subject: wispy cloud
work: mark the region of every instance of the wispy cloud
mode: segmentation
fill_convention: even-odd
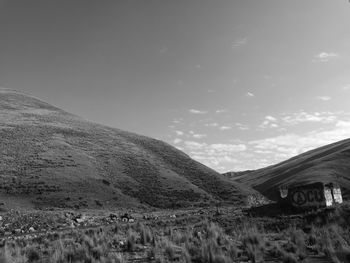
[[[322,101],[328,101],[332,99],[331,97],[327,96],[319,96],[315,98]]]
[[[193,114],[206,114],[207,112],[208,111],[204,111],[195,109],[190,109],[189,112]]]
[[[232,129],[232,127],[230,126],[221,126],[219,129],[223,131]]]
[[[248,130],[249,130],[249,126],[241,123],[235,123],[235,125],[238,129],[243,131]]]
[[[344,91],[349,91],[350,89],[350,84],[348,84],[343,86],[340,88]]]
[[[172,120],[172,123],[177,124],[179,124],[183,122],[183,119],[181,118],[176,118]]]
[[[173,141],[174,144],[178,144],[182,142],[183,140],[179,138],[175,138]]]
[[[266,115],[268,116],[265,116],[263,121],[259,126],[259,128],[263,129],[268,128],[277,128],[280,126],[277,123],[277,118],[270,115]]]
[[[247,38],[246,37],[242,37],[240,38],[234,39],[236,40],[232,42],[232,48],[238,48],[242,46],[246,45],[247,41]]]
[[[218,114],[224,113],[227,113],[229,111],[225,109],[219,109],[214,112]]]
[[[272,122],[276,122],[277,120],[278,119],[270,115],[266,116],[265,115],[265,119],[268,121]]]
[[[190,136],[196,139],[202,139],[208,136],[206,135],[208,134],[203,134],[195,133],[195,132],[191,130],[192,131],[189,131]]]
[[[318,54],[314,56],[314,57],[313,61],[316,62],[327,62],[331,60],[335,59],[339,57],[339,54],[338,54],[334,52],[322,52]]]
[[[205,126],[208,127],[215,127],[219,126],[219,124],[215,122],[211,123],[206,123]]]
[[[175,133],[179,136],[185,135],[184,134],[184,132],[179,130],[176,130]]]
[[[252,94],[254,93],[248,92],[246,94],[247,97],[254,97],[256,95]]]
[[[284,125],[290,126],[291,125],[297,125],[299,124],[308,122],[313,123],[321,123],[325,124],[334,123],[337,121],[339,113],[325,112],[309,112],[301,111],[295,113],[284,116],[281,119]]]
[[[202,139],[208,136],[205,134],[193,134],[192,137],[196,139]]]
[[[349,138],[350,130],[350,114],[343,112],[309,112],[302,110],[294,113],[284,113],[264,116],[260,123],[257,127],[261,126],[265,129],[271,129],[276,136],[269,136],[268,138],[239,140],[211,144],[206,141],[199,141],[196,139],[202,139],[209,135],[192,131],[185,133],[187,140],[183,136],[179,136],[172,142],[177,148],[181,148],[193,158],[208,166],[221,172],[231,170],[235,171],[249,169],[255,169],[278,163],[292,157],[312,149],[326,145],[340,140]],[[207,122],[206,126],[221,130],[237,128],[243,130],[255,128],[239,122],[228,125],[224,125],[214,122]]]
[[[235,154],[246,151],[248,147],[244,144],[234,144],[218,143],[214,144],[200,143],[192,141],[184,141],[184,148],[191,156],[193,158],[211,167],[214,167],[218,169],[225,167],[228,164],[235,164],[239,162],[238,160],[234,158]]]
[[[294,129],[294,133],[290,132],[290,133],[248,142],[251,151],[254,156],[254,159],[259,159],[259,154],[263,154],[262,156],[268,160],[267,165],[274,164],[302,153],[334,142],[349,138],[350,130],[350,115],[342,112],[320,112],[308,113],[304,111],[302,111],[284,116],[279,118],[279,124],[284,127],[294,125],[304,124],[302,130]],[[317,123],[319,128],[315,129],[305,130],[305,123]]]
[[[271,152],[270,157],[270,164],[273,164],[310,150],[335,142],[345,139],[347,139],[350,133],[350,121],[338,121],[332,128],[328,129],[321,130],[308,132],[304,134],[291,133],[274,137],[253,141],[248,144],[254,148],[253,152],[257,153],[262,150]]]

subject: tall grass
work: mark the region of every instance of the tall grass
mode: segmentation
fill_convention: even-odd
[[[160,226],[143,223],[131,224],[127,225],[123,224],[86,230],[72,230],[57,234],[29,239],[23,239],[1,242],[0,262],[10,263],[15,262],[51,262],[55,263],[76,262],[112,262],[122,263],[137,257],[142,258],[146,261],[165,262],[196,263],[222,263],[246,261],[255,262],[265,262],[269,257],[281,262],[307,262],[307,258],[310,253],[331,258],[335,262],[350,262],[350,226],[342,222],[338,224],[334,218],[328,224],[321,226],[312,225],[305,231],[295,225],[290,227],[279,233],[265,230],[266,228],[252,220],[239,223],[234,227],[223,228],[218,224],[208,220],[200,221],[195,224],[184,227],[177,225],[164,224]]]

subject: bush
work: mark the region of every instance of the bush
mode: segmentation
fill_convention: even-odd
[[[129,229],[127,234],[126,247],[126,251],[130,252],[134,252],[136,247],[137,233],[131,229]]]
[[[27,254],[28,262],[34,262],[39,260],[40,258],[40,256],[37,249],[31,246],[27,250]]]

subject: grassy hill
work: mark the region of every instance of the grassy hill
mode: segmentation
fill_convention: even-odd
[[[349,198],[350,194],[350,139],[347,139],[319,148],[307,152],[280,163],[278,164],[254,171],[237,176],[231,177],[233,181],[239,182],[252,187],[264,195],[273,200],[277,198],[278,194],[278,190],[280,186],[289,186],[299,184],[314,182],[337,182],[341,186],[343,193],[346,198]]]
[[[241,203],[248,192],[238,185],[209,168],[193,160],[182,152],[164,142],[117,129],[90,122],[57,108],[31,96],[11,90],[0,88],[0,202],[4,202],[6,207],[10,208],[14,206],[28,208],[47,206],[84,208],[97,207],[126,207],[139,206],[172,207],[205,204],[223,200],[234,203]]]

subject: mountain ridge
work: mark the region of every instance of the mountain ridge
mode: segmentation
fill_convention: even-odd
[[[278,189],[282,186],[290,186],[318,182],[322,182],[326,183],[333,182],[338,183],[341,187],[345,198],[350,198],[350,139],[346,139],[327,145],[323,146],[301,154],[279,163],[231,178],[231,180],[241,183],[253,188],[272,200],[277,200],[279,195]]]

